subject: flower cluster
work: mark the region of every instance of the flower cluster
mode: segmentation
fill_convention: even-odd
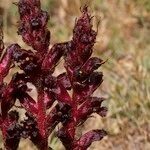
[[[8,150],[17,150],[21,138],[28,138],[36,145],[39,150],[48,150],[53,148],[48,146],[48,138],[58,124],[61,123],[61,127],[56,132],[56,136],[60,139],[66,150],[86,150],[90,146],[92,142],[100,140],[106,135],[106,131],[97,129],[98,130],[92,130],[77,138],[76,133],[76,129],[82,124],[94,113],[96,113],[103,117],[106,115],[107,109],[101,105],[104,99],[104,98],[92,97],[93,92],[99,87],[103,80],[103,73],[96,70],[105,62],[97,57],[91,57],[93,50],[93,46],[95,42],[97,33],[92,28],[92,24],[91,22],[92,18],[88,11],[87,6],[83,7],[81,17],[76,20],[73,32],[73,38],[67,42],[54,44],[51,49],[49,49],[50,39],[50,32],[47,27],[47,23],[49,18],[48,13],[42,10],[41,9],[40,0],[20,0],[17,4],[20,16],[20,22],[18,30],[18,34],[22,36],[23,41],[27,44],[32,47],[32,50],[26,50],[22,48],[17,44],[10,45],[5,51],[0,61],[0,104],[1,108],[0,117],[0,128],[2,132],[5,148]],[[24,109],[26,111],[24,120],[20,120],[19,112],[11,109],[15,104],[16,100],[19,100],[21,106],[20,109]],[[9,83],[5,83],[4,79],[9,73],[10,69],[17,66],[23,73],[16,72]],[[64,67],[66,71],[56,76],[53,74],[61,58],[64,59]],[[28,86],[28,82],[36,87],[37,95],[37,101],[30,94],[32,89]],[[5,49],[4,48],[1,34],[0,45],[0,56]]]

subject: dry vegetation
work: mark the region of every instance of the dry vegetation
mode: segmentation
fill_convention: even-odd
[[[100,19],[99,31],[97,41],[95,48],[95,55],[99,55],[104,59],[108,59],[107,63],[101,68],[104,72],[104,80],[103,84],[95,94],[100,95],[104,95],[107,99],[106,105],[109,107],[109,112],[107,117],[103,120],[97,116],[91,118],[81,127],[84,132],[91,128],[103,127],[106,128],[109,134],[105,139],[100,142],[96,142],[92,145],[90,150],[150,150],[150,35],[150,0],[70,0],[43,0],[43,8],[49,11],[51,18],[49,25],[53,41],[50,42],[53,43],[63,41],[70,39],[75,18],[80,12],[79,7],[85,4],[88,4],[94,16],[95,28]],[[6,45],[17,41],[20,45],[25,46],[20,37],[18,37],[16,33],[17,25],[17,11],[16,6],[11,4],[16,0],[0,0],[0,16],[3,12],[5,37]],[[52,137],[51,144],[56,150],[62,150],[60,142],[56,139]],[[23,141],[20,146],[20,150],[27,150],[34,149],[29,145],[27,148],[28,141]]]

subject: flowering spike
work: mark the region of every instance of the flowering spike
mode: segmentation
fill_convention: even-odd
[[[0,105],[1,109],[0,116],[0,128],[2,132],[5,148],[8,150],[17,150],[21,138],[30,139],[39,150],[52,150],[52,148],[48,146],[48,138],[58,124],[61,123],[62,127],[58,129],[56,135],[61,141],[66,149],[67,150],[87,150],[91,143],[102,139],[107,133],[103,130],[94,130],[90,131],[78,138],[76,138],[76,128],[82,124],[94,113],[96,113],[102,117],[106,116],[107,108],[102,105],[104,98],[92,97],[93,92],[99,87],[103,80],[103,73],[96,70],[105,62],[96,57],[91,57],[97,33],[92,28],[92,17],[88,11],[88,7],[86,6],[81,10],[82,14],[76,21],[73,31],[73,37],[71,41],[54,44],[49,51],[50,33],[47,28],[48,17],[48,13],[42,10],[41,7],[40,0],[20,0],[17,4],[20,16],[20,23],[18,32],[22,37],[23,41],[33,48],[35,51],[22,49],[18,44],[13,44],[8,47],[0,60]],[[9,75],[10,68],[18,66],[22,73],[16,72],[9,83],[4,83],[4,78]],[[20,117],[18,111],[11,111],[12,107],[16,106],[15,101],[19,99],[20,106],[17,106],[18,109],[24,109],[25,111],[26,118],[20,121]],[[63,58],[65,71],[57,76],[53,74],[58,64]],[[3,35],[0,28],[0,56],[4,50],[3,39]],[[37,93],[37,99],[34,99],[31,95],[33,89],[28,85],[32,85]]]

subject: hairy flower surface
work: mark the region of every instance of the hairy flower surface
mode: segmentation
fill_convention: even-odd
[[[22,36],[23,41],[27,44],[32,47],[32,50],[26,50],[17,44],[10,45],[5,51],[3,55],[2,54],[4,50],[3,37],[2,31],[1,29],[0,42],[0,55],[2,55],[0,62],[0,102],[1,106],[0,119],[0,128],[2,132],[4,144],[7,150],[17,150],[21,138],[28,138],[36,145],[39,150],[48,150],[53,148],[48,146],[48,138],[59,123],[62,126],[55,132],[57,132],[56,136],[60,139],[66,150],[86,150],[95,141],[100,141],[107,133],[102,129],[92,130],[77,138],[76,133],[77,127],[84,123],[94,112],[103,117],[106,115],[107,109],[101,105],[105,98],[101,98],[91,96],[98,87],[99,87],[103,80],[103,73],[96,70],[105,62],[97,57],[91,57],[97,33],[92,28],[92,18],[86,6],[82,8],[82,15],[76,20],[73,32],[73,36],[71,40],[67,42],[54,44],[49,50],[50,38],[50,32],[47,27],[47,24],[49,17],[47,12],[41,10],[41,5],[39,0],[20,0],[17,5],[19,10],[20,18],[20,23],[18,31],[18,34]],[[10,68],[18,66],[23,73],[16,72],[9,83],[4,82],[5,77],[9,75]],[[66,71],[56,76],[53,74],[61,58],[64,59],[64,67]],[[16,100],[19,100],[21,106],[17,109],[23,109],[26,111],[24,120],[20,120],[20,116],[18,111],[12,109],[16,102]],[[32,89],[28,86],[29,83],[35,86],[37,93],[37,101],[30,94]]]

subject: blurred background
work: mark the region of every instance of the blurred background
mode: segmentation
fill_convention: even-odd
[[[93,143],[89,149],[90,150],[150,150],[150,0],[41,0],[43,9],[49,11],[50,19],[48,25],[51,32],[51,44],[70,40],[72,36],[72,30],[74,26],[75,20],[80,14],[80,7],[87,4],[92,15],[95,16],[93,20],[95,30],[97,29],[97,25],[99,21],[97,41],[94,48],[94,55],[108,61],[100,68],[104,73],[104,81],[100,88],[94,93],[97,95],[106,97],[105,105],[108,107],[108,113],[107,117],[103,119],[96,115],[92,118],[88,119],[85,124],[81,128],[83,132],[85,132],[91,129],[102,128],[106,129],[109,135],[102,140],[103,141]],[[17,35],[18,17],[17,7],[11,2],[15,2],[18,0],[0,0],[0,17],[3,18],[4,32],[4,41],[6,46],[17,41],[23,48],[27,47],[22,41],[21,37]],[[22,139],[18,150],[37,150],[30,141]],[[59,140],[53,137],[50,141],[50,145],[56,150],[64,150]],[[3,147],[2,143],[2,139],[0,136],[0,148]]]

